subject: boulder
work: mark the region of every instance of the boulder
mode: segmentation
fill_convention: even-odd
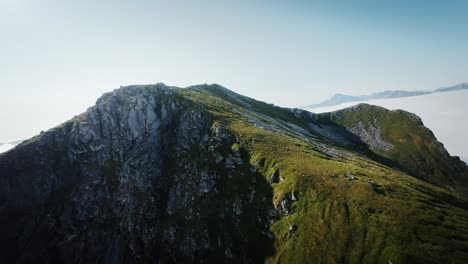
[[[271,184],[276,183],[280,182],[279,181],[279,174],[277,170],[275,170],[271,176],[268,182]]]
[[[288,227],[290,228],[288,229],[290,233],[293,233],[297,231],[298,227],[298,226],[294,224]]]

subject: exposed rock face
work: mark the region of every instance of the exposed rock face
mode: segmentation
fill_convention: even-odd
[[[25,147],[19,148],[0,158],[0,222],[1,226],[0,251],[1,262],[122,263],[145,262],[194,262],[229,259],[233,261],[262,259],[271,252],[272,240],[266,234],[267,211],[271,208],[271,190],[262,176],[252,172],[247,155],[240,150],[235,153],[230,148],[235,139],[220,125],[215,125],[210,114],[163,85],[157,85],[150,88],[128,87],[106,94],[98,100],[96,106],[72,120],[27,142]],[[251,224],[250,218],[259,219]],[[247,233],[247,228],[257,230]],[[235,180],[236,188],[230,187]],[[215,157],[223,157],[222,162]]]
[[[288,193],[280,200],[276,206],[277,210],[281,212],[284,215],[290,215],[294,213],[293,209],[292,208],[293,203],[297,201],[298,199],[294,196],[294,192],[290,192],[292,193]]]
[[[347,143],[358,149],[360,141],[368,146],[368,151],[361,148],[368,155],[379,161],[393,167],[398,167],[416,177],[443,187],[455,186],[459,192],[468,193],[468,166],[457,157],[452,157],[429,129],[425,127],[421,119],[415,114],[400,110],[391,111],[381,107],[365,104],[361,104],[334,112],[315,115],[315,120],[319,120],[322,126],[334,126],[336,132],[340,132],[343,137],[348,139]],[[331,136],[327,138],[334,140]]]
[[[381,130],[374,119],[373,123],[369,123],[368,128],[366,128],[362,121],[358,121],[354,126],[348,130],[357,136],[371,148],[374,149],[378,149],[386,151],[392,150],[394,146],[391,144],[382,140],[381,135]]]
[[[279,174],[277,170],[275,170],[272,174],[269,180],[269,182],[270,184],[277,183],[281,180],[280,179]]]

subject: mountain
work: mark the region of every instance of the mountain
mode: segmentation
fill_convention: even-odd
[[[429,129],[425,127],[421,119],[417,116],[402,110],[397,110],[391,111],[381,107],[364,104],[359,105],[329,113],[320,114],[318,119],[322,122],[331,122],[344,127],[355,136],[367,144],[371,152],[389,160],[406,170],[406,172],[417,177],[435,184],[451,186],[468,186],[468,177],[457,177],[467,169],[465,163],[456,158],[450,157],[442,143],[438,142],[433,133]],[[451,175],[455,176],[453,179]]]
[[[8,143],[0,143],[0,153],[4,152],[10,149],[15,147],[17,145],[23,141],[24,140],[17,140],[19,141],[15,141]]]
[[[430,94],[430,92],[420,91],[404,91],[397,90],[393,91],[387,91],[375,93],[368,95],[361,96],[360,98],[364,100],[381,99],[387,99],[394,98],[407,97],[423,95]]]
[[[24,141],[25,140],[18,140],[10,142],[6,143],[1,143],[0,141],[0,146],[3,145],[17,145]]]
[[[353,96],[341,94],[335,94],[335,95],[319,104],[313,104],[306,107],[304,108],[314,108],[324,106],[331,106],[340,104],[346,102],[354,102],[363,101],[363,98],[360,96]]]
[[[439,88],[433,91],[411,91],[391,90],[382,92],[374,93],[369,95],[353,96],[341,94],[337,94],[330,98],[320,103],[316,104],[312,104],[304,107],[305,108],[315,108],[322,107],[333,106],[345,103],[362,101],[366,101],[376,99],[385,99],[406,97],[426,95],[428,94],[440,92],[446,92],[462,90],[468,89],[468,83],[463,83],[450,87]]]
[[[18,141],[14,141],[6,143],[1,143],[0,141],[0,146],[3,145],[17,145],[25,140],[16,140]]]
[[[104,95],[84,113],[21,144],[0,156],[0,260],[5,263],[308,263],[462,263],[468,258],[468,224],[467,165],[449,155],[418,117],[404,111],[390,111],[370,105],[362,105],[334,113],[317,115],[303,110],[282,108],[237,94],[219,85],[202,85],[180,88],[157,84],[124,87]]]
[[[468,90],[468,83],[463,83],[455,86],[449,87],[439,88],[433,91],[436,92],[448,92],[462,90]]]

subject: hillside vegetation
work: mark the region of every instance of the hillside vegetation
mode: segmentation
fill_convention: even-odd
[[[466,194],[467,165],[449,155],[418,117],[408,113],[364,105],[328,114],[317,115],[298,109],[285,109],[237,94],[219,85],[200,85],[181,89],[158,84],[125,87],[104,95],[85,113],[21,144],[13,150],[0,155],[0,231],[0,259],[9,262],[132,263],[381,263],[464,263],[468,257],[468,202]]]

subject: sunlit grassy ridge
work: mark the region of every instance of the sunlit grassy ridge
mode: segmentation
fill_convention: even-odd
[[[466,198],[378,163],[344,148],[333,145],[328,146],[340,154],[335,156],[325,152],[321,144],[327,141],[308,128],[306,122],[297,117],[287,110],[234,94],[217,86],[203,86],[179,91],[183,96],[204,107],[213,114],[219,123],[226,126],[236,135],[237,141],[233,147],[245,149],[251,156],[251,164],[258,167],[259,171],[268,181],[274,172],[279,174],[280,181],[271,184],[273,191],[273,203],[280,208],[280,202],[293,192],[296,199],[291,205],[292,213],[286,216],[282,211],[271,227],[274,237],[275,253],[267,259],[267,263],[390,263],[463,263],[468,257],[468,205]],[[419,131],[405,123],[398,124],[399,116],[382,129],[384,139],[418,137]],[[414,159],[410,154],[404,154],[411,145],[398,145],[394,153],[400,153],[402,161]],[[295,133],[288,122],[308,131],[310,135]],[[346,125],[345,119],[352,123],[362,116],[354,116],[342,119],[342,124]],[[395,134],[393,128],[407,126],[412,135],[407,135],[408,130],[400,130]],[[288,231],[292,225],[298,227],[295,232]],[[418,152],[431,150],[418,148]],[[354,179],[348,180],[350,174]]]
[[[466,193],[468,185],[468,176],[466,167],[459,159],[451,157],[440,142],[438,142],[433,133],[429,129],[424,126],[422,121],[416,115],[400,110],[390,111],[380,107],[363,104],[355,107],[334,112],[320,115],[321,120],[331,120],[344,127],[351,128],[360,120],[366,128],[372,125],[377,126],[381,129],[380,135],[384,141],[391,143],[395,147],[389,150],[377,149],[370,149],[376,154],[394,161],[411,174],[422,179],[441,185],[447,185]]]

